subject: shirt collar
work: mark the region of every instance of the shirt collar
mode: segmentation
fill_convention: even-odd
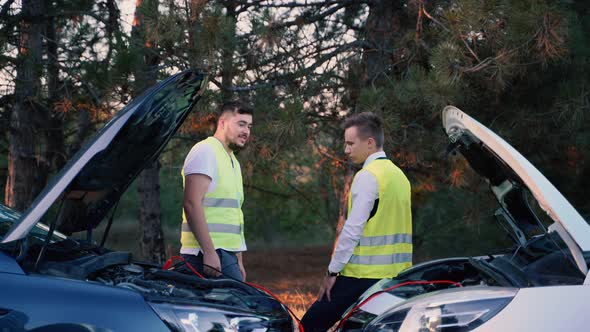
[[[384,151],[378,151],[368,156],[364,163],[363,162],[363,167],[365,167],[370,163],[378,158],[385,157],[386,157],[386,155]]]

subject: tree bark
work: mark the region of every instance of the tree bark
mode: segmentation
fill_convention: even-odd
[[[59,81],[58,54],[58,37],[55,17],[49,17],[46,29],[47,43],[47,73],[49,116],[49,120],[46,124],[47,142],[48,146],[47,151],[47,157],[49,166],[57,170],[61,169],[65,164],[67,160],[65,149],[64,135],[63,130],[63,114],[54,111],[54,105],[59,99],[65,97],[60,95],[58,87]]]
[[[45,185],[47,178],[47,168],[46,151],[42,130],[44,121],[47,116],[47,110],[40,104],[40,80],[42,69],[42,35],[45,27],[43,23],[30,19],[43,15],[45,11],[45,1],[39,0],[22,0],[23,19],[20,23],[19,52],[19,62],[17,66],[17,76],[15,86],[15,104],[10,117],[10,139],[8,161],[8,175],[5,190],[5,203],[9,206],[21,211],[25,210]]]
[[[388,81],[387,76],[391,73],[394,56],[395,41],[400,39],[400,27],[404,18],[403,14],[403,2],[386,0],[378,0],[369,3],[369,14],[365,26],[365,36],[366,46],[364,47],[362,59],[364,72],[364,86],[367,87],[379,85],[384,82]]]
[[[234,29],[232,32],[231,40],[225,40],[223,49],[221,50],[222,54],[222,66],[221,70],[222,86],[222,98],[223,102],[230,101],[233,97],[233,91],[230,89],[233,85],[233,80],[235,75],[234,70],[234,62],[233,58],[236,46],[234,38],[236,33],[234,24]],[[233,1],[227,1],[225,4],[226,12],[226,16],[231,19],[233,24],[237,23],[236,10],[237,4]]]
[[[369,2],[369,13],[365,26],[365,46],[363,50],[362,61],[362,81],[361,88],[373,87],[381,85],[385,82],[389,81],[388,76],[392,69],[395,41],[400,39],[400,25],[403,18],[402,13],[402,2],[386,0],[376,0]],[[354,168],[350,165],[346,165],[345,172],[345,182],[344,187],[339,198],[339,207],[338,222],[336,230],[339,235],[346,220],[348,208],[348,195],[354,175]],[[352,105],[354,113],[363,111],[358,109],[355,98]]]
[[[140,230],[141,234],[140,251],[143,258],[153,262],[162,263],[165,259],[164,239],[161,221],[159,163],[157,159],[140,173],[138,180],[138,190],[140,205]],[[160,61],[154,41],[149,40],[144,18],[147,17],[152,20],[156,20],[158,15],[158,0],[137,0],[134,23],[132,30],[132,43],[141,54],[142,58],[134,73],[135,79],[134,91],[136,96],[155,83],[157,78],[157,66]]]
[[[140,247],[140,251],[144,259],[161,264],[165,259],[165,252],[163,232],[160,219],[161,215],[160,202],[160,186],[159,175],[160,165],[157,160],[141,172],[138,181],[138,191],[140,198],[140,230],[141,234]]]

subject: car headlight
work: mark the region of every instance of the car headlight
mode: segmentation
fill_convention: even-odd
[[[195,332],[203,332],[207,331],[222,332],[267,332],[280,331],[280,328],[271,327],[268,318],[249,314],[236,312],[210,307],[201,307],[168,303],[162,303],[148,302],[151,306],[172,331]]]
[[[516,289],[506,288],[475,287],[475,289],[454,289],[427,294],[406,301],[385,312],[368,324],[364,331],[369,332],[389,332],[408,331],[431,332],[456,332],[471,331],[493,317],[500,311],[512,300],[516,293]]]

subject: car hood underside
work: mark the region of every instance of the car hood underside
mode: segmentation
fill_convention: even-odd
[[[118,201],[129,185],[146,166],[154,161],[200,98],[206,81],[206,76],[194,70],[187,70],[160,82],[143,93],[115,115],[104,128],[88,141],[52,180],[8,232],[1,242],[8,242],[24,238],[55,202],[62,198],[57,217],[58,230],[66,234],[93,229],[104,219],[107,213]]]
[[[581,271],[585,275],[589,272],[582,253],[590,251],[590,226],[567,200],[532,164],[510,145],[490,130],[455,107],[449,106],[443,110],[443,126],[450,141],[449,151],[459,151],[465,158],[476,172],[488,180],[490,188],[500,204],[500,208],[496,213],[496,217],[499,221],[507,224],[511,234],[517,245],[524,246],[535,235],[546,233],[547,231],[529,205],[529,200],[534,199],[555,223],[549,227],[549,231],[557,231],[568,247]]]

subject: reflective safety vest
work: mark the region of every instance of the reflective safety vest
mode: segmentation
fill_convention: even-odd
[[[217,163],[217,187],[211,192],[206,193],[203,200],[204,211],[209,231],[213,244],[216,249],[221,248],[232,251],[239,251],[245,241],[244,238],[244,229],[243,214],[241,208],[244,198],[242,177],[240,165],[234,155],[227,152],[220,141],[214,137],[208,137],[208,138],[196,144],[209,144],[213,149]],[[181,242],[183,248],[201,248],[194,235],[189,228],[185,214],[183,209],[182,217]],[[182,170],[183,188],[185,184],[185,176]]]
[[[378,158],[364,167],[361,171],[367,171],[374,175],[377,181],[379,189],[377,205],[377,209],[372,211],[371,215],[364,228],[363,233],[349,261],[341,271],[341,275],[358,278],[371,278],[378,279],[395,277],[403,270],[411,266],[413,249],[412,242],[411,197],[410,183],[402,171],[388,159]],[[349,214],[352,207],[352,193],[349,193],[348,204]]]

